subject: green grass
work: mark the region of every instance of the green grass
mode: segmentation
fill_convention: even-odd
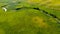
[[[60,34],[60,25],[53,17],[49,16],[48,16],[40,11],[33,9],[29,8],[25,8],[18,10],[12,10],[18,7],[23,7],[23,5],[26,7],[33,7],[31,8],[36,7],[38,7],[42,10],[44,10],[49,13],[51,13],[55,15],[59,18],[60,18],[60,13],[59,15],[60,11],[60,10],[54,10],[56,9],[52,10],[51,8],[46,7],[46,4],[45,6],[43,5],[35,4],[33,5],[32,3],[32,5],[28,3],[24,3],[24,2],[20,4],[22,5],[18,4],[18,6],[14,6],[16,7],[12,9],[8,9],[8,11],[6,12],[3,11],[1,7],[0,8],[0,34]],[[0,6],[2,5],[4,4],[0,4]]]
[[[18,12],[6,12],[6,13],[5,12],[2,12],[2,14],[0,15],[0,23],[1,25],[0,25],[1,27],[0,28],[2,28],[4,31],[3,32],[1,32],[3,34],[5,30],[5,34],[51,34],[52,31],[52,34],[57,34],[58,33],[59,34],[58,30],[59,31],[59,27],[58,27],[59,25],[57,24],[57,21],[54,20],[54,18],[47,16],[40,12],[40,11],[37,10],[34,10],[34,9],[21,9],[21,10],[19,10]],[[34,18],[36,19],[39,20],[41,18],[44,20],[44,23],[45,23],[45,28],[42,23],[42,25],[39,25],[39,22],[37,21],[36,22],[32,20]],[[34,17],[39,17],[39,19]],[[36,23],[37,22],[37,23]],[[57,29],[57,30],[56,30]]]

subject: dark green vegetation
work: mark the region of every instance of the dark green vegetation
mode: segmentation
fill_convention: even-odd
[[[41,6],[41,5],[38,4],[29,4],[29,3],[25,3],[23,2],[15,5],[14,3],[13,5],[9,4],[10,6],[9,6],[8,5],[6,6],[8,10],[6,12],[1,7],[3,4],[0,4],[1,6],[0,6],[0,34],[60,34],[60,24],[59,21],[60,21],[59,18],[60,18],[60,14],[59,14],[60,13],[60,10],[56,10],[54,9],[54,10],[50,8],[45,7],[44,5]],[[55,20],[58,19],[58,20]],[[8,6],[8,7],[7,7]],[[10,8],[11,7],[11,8]]]

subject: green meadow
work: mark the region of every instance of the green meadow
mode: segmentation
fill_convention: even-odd
[[[21,3],[17,3],[16,2],[13,4],[13,3],[10,4],[9,2],[7,3],[5,2],[5,3],[2,3],[0,2],[0,34],[60,34],[60,23],[59,22],[60,21],[59,19],[60,19],[60,6],[59,5],[60,5],[60,0],[51,0],[51,1],[46,0],[46,1],[42,0],[40,1],[40,0],[34,0],[32,1],[32,0],[24,0],[24,1],[21,1]],[[51,16],[49,14],[52,14],[58,17],[58,20],[57,20],[53,16]],[[4,6],[5,8],[7,8],[7,11],[5,12],[5,10],[1,6]],[[43,9],[45,12],[48,12],[48,15],[43,12]],[[37,10],[32,8],[39,8],[40,10]],[[22,9],[16,10],[16,8],[21,8]],[[46,1],[48,1],[48,3]],[[5,7],[4,5],[6,5]],[[0,0],[1,1],[1,0]],[[4,0],[3,1],[4,1]],[[8,0],[7,0],[8,1]],[[15,1],[15,0],[14,1]],[[41,2],[41,3],[40,3]],[[8,4],[8,5],[7,4]]]

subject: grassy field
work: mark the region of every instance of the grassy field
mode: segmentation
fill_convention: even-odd
[[[41,1],[40,0],[34,0],[32,1],[32,0],[26,0],[27,1],[21,2],[21,3],[15,5],[15,4],[10,4],[8,3],[9,5],[6,6],[7,7],[7,11],[6,12],[4,11],[1,6],[5,5],[5,3],[0,3],[0,34],[60,34],[60,23],[58,23],[58,21],[54,18],[52,16],[49,16],[46,14],[43,13],[41,10],[43,10],[49,13],[48,14],[53,14],[56,15],[60,19],[60,10],[59,10],[60,8],[59,7],[60,7],[58,3],[60,2],[59,0],[51,0],[51,1],[46,0],[46,1],[42,0]],[[21,8],[21,7],[24,7],[21,9],[20,10],[15,10],[16,8]],[[40,11],[32,8],[39,8],[40,9]],[[46,4],[46,1],[50,2],[49,4]],[[57,9],[54,8],[56,7]],[[27,9],[26,7],[28,7]],[[42,2],[40,3],[40,2]],[[11,5],[9,6],[9,5]],[[44,2],[45,2],[45,3]],[[57,3],[58,2],[58,3]],[[58,4],[58,5],[57,4]],[[60,21],[60,20],[59,21]]]

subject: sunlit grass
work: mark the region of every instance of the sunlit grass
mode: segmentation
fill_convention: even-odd
[[[28,8],[29,9],[26,8],[18,10],[8,9],[9,10],[5,12],[2,8],[3,7],[0,7],[0,34],[60,34],[60,24],[56,23],[58,22],[53,18],[54,17],[48,16],[40,11],[34,9]],[[50,8],[47,7],[47,4],[46,6],[42,6],[39,4],[34,4],[32,5],[28,3],[23,3],[25,2],[22,3],[14,8],[14,9],[18,7],[18,8],[25,7],[32,7],[32,8],[37,7],[41,9],[41,10],[45,10],[47,12],[55,15],[60,18],[60,13],[59,15],[60,11],[54,10]],[[51,6],[53,6],[58,3],[60,3],[60,2],[56,2],[56,3],[52,0]],[[35,2],[40,2],[40,0],[31,0],[28,2],[32,2],[30,1]],[[44,2],[41,0],[42,4]],[[0,6],[4,5],[2,4],[0,4]],[[35,6],[33,6],[33,5],[34,5]],[[11,5],[11,7],[12,7],[12,6]],[[1,30],[1,28],[2,28],[2,29]]]

